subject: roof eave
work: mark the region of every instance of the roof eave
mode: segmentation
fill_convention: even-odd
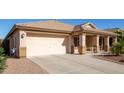
[[[98,34],[105,35],[117,36],[117,34],[115,33],[111,33],[100,31],[99,32],[93,31],[91,29],[90,31],[91,31],[93,32],[89,32],[90,33]],[[84,32],[88,33],[88,32],[90,30],[86,30],[83,29],[83,33]]]
[[[19,29],[30,30],[41,31],[45,31],[43,32],[47,31],[52,32],[63,33],[67,33],[68,34],[72,32],[72,31],[67,30],[69,31],[65,30],[67,31],[63,30],[51,29],[43,28],[33,27],[23,26],[17,25],[15,26]]]
[[[21,29],[27,30],[31,30],[42,31],[40,30],[45,31],[46,31],[46,30],[50,32],[53,31],[51,32],[62,33],[70,34],[72,31],[68,31],[60,30],[52,29],[42,28],[30,27],[26,26],[14,25],[7,35],[5,37],[3,40],[5,41],[16,29],[18,29],[23,30]]]

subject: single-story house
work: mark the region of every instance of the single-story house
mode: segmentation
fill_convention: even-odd
[[[46,21],[42,21],[29,23],[17,24],[14,25],[11,30],[7,35],[4,40],[3,45],[5,48],[7,52],[8,50],[9,55],[12,55],[16,57],[23,57],[38,56],[43,55],[62,54],[68,53],[71,54],[77,53],[79,54],[83,54],[87,52],[88,51],[93,51],[95,50],[97,52],[102,50],[107,51],[109,51],[110,47],[112,44],[117,42],[117,39],[116,34],[111,32],[97,29],[97,28],[94,24],[90,23],[86,23],[74,26],[75,25],[64,24],[66,23],[59,22],[56,20],[48,20]]]

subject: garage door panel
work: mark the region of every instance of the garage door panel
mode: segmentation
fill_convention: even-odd
[[[64,43],[66,39],[65,38],[67,37],[59,37],[61,38],[57,37],[58,38],[52,37],[54,38],[50,37],[27,37],[27,42],[26,40],[27,44],[27,56],[35,56],[44,55],[59,54],[65,54],[66,52],[66,46],[62,43]]]

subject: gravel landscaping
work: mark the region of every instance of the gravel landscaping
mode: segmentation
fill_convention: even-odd
[[[24,58],[19,59],[13,58],[9,58],[8,60],[7,58],[6,64],[7,66],[3,73],[4,74],[48,74],[46,73],[48,72],[43,69],[38,65],[34,63],[28,59]]]
[[[113,62],[119,63],[120,64],[124,64],[124,56],[120,56],[112,55],[96,55],[98,56],[94,56],[101,59],[106,60]]]

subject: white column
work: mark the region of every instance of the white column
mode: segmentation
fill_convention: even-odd
[[[86,45],[86,34],[84,33],[80,35],[79,34],[79,39],[80,43],[79,41],[79,46],[81,46],[85,47]]]
[[[71,55],[72,43],[72,36],[70,34],[68,38],[69,38],[69,52]]]
[[[114,43],[117,43],[117,35],[114,39]]]
[[[80,35],[79,36],[79,53],[81,54],[85,53],[86,49],[86,34],[84,33]]]
[[[110,47],[109,42],[109,38],[111,37],[107,36],[107,43],[108,49]]]
[[[98,53],[99,49],[99,35],[96,35],[96,50]]]
[[[93,52],[98,52],[99,50],[99,35],[95,35],[93,38]]]
[[[104,48],[105,46],[105,51],[109,51],[110,47],[109,42],[109,36],[106,36],[105,39],[105,44]]]

